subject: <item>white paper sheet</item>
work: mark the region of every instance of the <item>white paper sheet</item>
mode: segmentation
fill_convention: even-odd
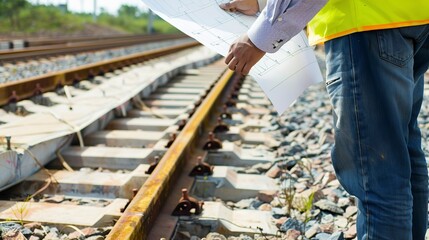
[[[248,30],[252,23],[256,20],[256,16],[248,16],[238,13],[226,12],[219,7],[219,4],[227,2],[230,0],[142,0],[151,10],[183,32],[192,37],[206,46],[224,56],[227,54],[231,43]],[[283,113],[294,101],[309,85],[322,81],[322,76],[315,56],[313,50],[309,45],[305,34],[301,32],[284,45],[280,50],[273,54],[267,54],[251,69],[250,74],[258,83],[272,103],[279,114]]]

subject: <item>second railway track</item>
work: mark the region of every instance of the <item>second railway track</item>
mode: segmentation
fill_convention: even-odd
[[[88,51],[92,51],[122,47],[128,47],[134,45],[152,42],[163,41],[183,38],[187,38],[187,36],[183,34],[157,34],[153,35],[145,35],[127,36],[111,38],[96,38],[83,41],[70,42],[48,45],[37,46],[21,49],[0,50],[0,64],[10,62],[17,62],[26,60],[30,60],[57,55],[72,54]]]

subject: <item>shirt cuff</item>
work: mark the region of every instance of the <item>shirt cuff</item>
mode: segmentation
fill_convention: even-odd
[[[261,50],[268,53],[273,53],[278,51],[285,42],[291,38],[289,37],[285,38],[286,36],[281,37],[282,33],[277,33],[273,30],[273,26],[265,17],[264,11],[260,15],[252,25],[247,32],[248,37],[255,46]]]

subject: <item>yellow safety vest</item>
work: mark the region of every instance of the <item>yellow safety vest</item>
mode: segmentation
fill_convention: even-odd
[[[308,23],[309,39],[311,45],[320,43],[356,32],[411,26],[421,25],[429,23],[429,0],[329,0],[328,2],[314,18]]]

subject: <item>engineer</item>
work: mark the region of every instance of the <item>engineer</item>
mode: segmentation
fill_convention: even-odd
[[[262,0],[234,0],[221,6],[224,10],[241,12],[248,15],[256,14],[260,10],[260,14],[256,21],[247,32],[232,44],[226,59],[229,68],[244,75],[267,53],[273,53],[300,31],[308,24],[310,44],[324,43],[325,48],[327,69],[326,86],[333,108],[335,136],[335,144],[332,150],[332,161],[338,179],[344,188],[358,199],[358,210],[357,227],[358,239],[383,240],[424,240],[427,227],[428,205],[428,172],[425,157],[421,147],[421,135],[417,120],[423,99],[424,73],[428,70],[429,60],[429,0],[382,0],[270,0],[266,3]]]

